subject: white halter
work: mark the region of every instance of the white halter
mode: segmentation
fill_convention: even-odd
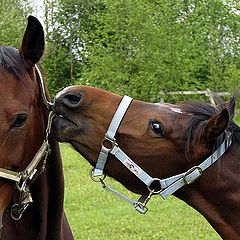
[[[130,158],[121,149],[118,145],[115,138],[116,133],[127,110],[131,103],[132,99],[128,96],[124,96],[117,109],[113,117],[108,129],[102,142],[102,146],[100,151],[95,169],[91,171],[90,176],[95,181],[94,177],[98,177],[100,182],[102,183],[103,188],[109,191],[133,205],[138,212],[142,213],[146,213],[147,210],[146,205],[150,199],[153,194],[160,194],[164,200],[170,195],[174,193],[179,189],[185,185],[189,185],[199,178],[205,170],[215,163],[226,151],[230,146],[232,142],[232,135],[228,131],[225,139],[218,149],[210,156],[200,164],[191,168],[185,172],[168,178],[162,179],[152,177],[149,175]],[[137,177],[146,185],[149,191],[149,195],[144,195],[140,197],[138,201],[131,200],[107,186],[104,182],[103,172],[109,153],[113,155],[126,167]],[[161,186],[160,190],[151,189],[152,182],[156,182]],[[106,147],[110,144],[111,147]]]

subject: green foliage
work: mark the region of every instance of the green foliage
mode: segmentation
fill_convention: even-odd
[[[30,11],[30,6],[25,1],[19,0],[0,0],[0,12],[1,16],[0,25],[0,45],[12,46],[18,48],[20,47],[21,42],[23,34],[26,24],[26,17]]]
[[[45,17],[45,23],[47,27],[47,49],[46,56],[43,62],[43,64],[48,74],[48,84],[52,93],[54,94],[62,88],[74,83],[78,76],[81,74],[83,65],[86,64],[86,53],[84,47],[83,35],[86,35],[86,30],[90,33],[94,25],[90,23],[92,14],[97,14],[98,3],[95,1],[75,1],[69,0],[51,1],[49,0],[45,2],[48,9],[53,9],[53,11]]]
[[[107,0],[103,1],[93,0],[87,2],[82,0],[61,0],[56,13],[56,17],[58,32],[54,29],[53,33],[59,32],[57,37],[50,40],[55,44],[61,39],[61,46],[56,46],[56,52],[62,51],[63,47],[68,53],[63,60],[59,58],[59,65],[64,66],[64,74],[60,67],[58,79],[62,79],[62,83],[55,86],[60,87],[73,83],[86,84],[104,88],[122,94],[128,94],[136,98],[147,100],[158,100],[160,91],[183,90],[202,90],[208,88],[214,91],[230,91],[240,84],[239,53],[239,43],[240,15],[235,13],[235,1],[224,1],[219,0],[209,1],[190,0],[186,1],[178,0],[152,1],[140,0],[129,0],[119,1]],[[70,67],[72,69],[71,82],[67,81]],[[180,100],[172,98],[165,96],[170,100]]]
[[[54,95],[62,88],[72,84],[86,84],[106,89],[122,95],[127,94],[135,98],[150,101],[158,101],[162,96],[165,101],[176,101],[183,100],[182,96],[167,95],[169,91],[180,90],[204,90],[208,88],[214,91],[235,91],[240,84],[240,23],[239,4],[237,0],[152,0],[123,0],[119,1],[109,0],[44,0],[45,8],[46,52],[43,64],[51,94]],[[1,43],[17,46],[25,25],[26,20],[22,21],[28,8],[26,1],[16,0],[10,1],[2,0],[1,11],[3,17],[1,21]],[[159,93],[165,92],[164,97]],[[196,96],[188,96],[192,98]]]

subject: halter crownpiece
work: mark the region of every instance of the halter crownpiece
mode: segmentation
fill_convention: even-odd
[[[232,143],[232,135],[230,132],[226,132],[226,138],[217,150],[210,156],[200,164],[191,168],[187,171],[183,173],[164,179],[154,178],[149,175],[140,167],[126,154],[121,149],[118,145],[115,138],[116,133],[125,114],[132,101],[132,97],[124,96],[121,101],[113,117],[106,134],[102,142],[102,146],[98,157],[97,162],[95,169],[91,170],[90,176],[93,180],[101,183],[103,188],[107,190],[129,203],[132,204],[137,211],[143,214],[147,212],[147,208],[146,205],[150,199],[153,194],[159,194],[164,199],[174,193],[183,186],[188,185],[192,183],[200,177],[204,171],[216,162],[226,151],[230,147]],[[103,175],[103,171],[109,154],[110,153],[115,156],[124,166],[143,182],[147,187],[149,191],[149,195],[143,195],[136,201],[130,199],[111,188],[107,186],[104,182],[105,175]],[[151,189],[152,182],[156,182],[160,185],[160,189]],[[105,143],[107,141],[111,144],[111,148],[107,147]],[[98,176],[98,180],[94,179]]]
[[[39,81],[39,85],[41,97],[45,106],[46,106],[48,110],[52,110],[53,108],[53,103],[48,101],[48,100],[46,96],[45,87],[44,89],[44,84],[41,72],[40,71],[38,66],[36,64],[35,66],[36,70],[38,74],[39,79],[38,83]]]

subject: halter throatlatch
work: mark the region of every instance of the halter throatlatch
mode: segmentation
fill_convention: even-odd
[[[45,132],[45,138],[42,144],[30,163],[23,171],[17,172],[2,168],[0,168],[0,178],[2,178],[16,182],[16,187],[19,192],[19,198],[18,203],[14,204],[11,208],[11,217],[15,220],[19,220],[26,209],[31,202],[33,202],[32,197],[30,191],[30,186],[36,179],[45,169],[46,161],[49,154],[51,150],[50,148],[49,139],[50,132],[53,118],[54,118],[55,114],[52,110],[52,107],[53,104],[47,100],[43,81],[41,73],[37,65],[35,65],[38,76],[38,80],[40,91],[41,97],[45,106],[46,106],[48,110],[51,110],[49,113],[48,118],[47,126]]]
[[[102,146],[98,157],[95,169],[91,170],[90,175],[93,180],[101,183],[103,188],[109,191],[120,198],[133,205],[135,209],[139,212],[143,214],[148,210],[146,206],[152,195],[158,194],[164,199],[165,199],[172,194],[185,185],[189,185],[199,178],[205,170],[215,163],[226,151],[231,145],[232,141],[232,135],[230,132],[226,132],[226,136],[223,142],[217,150],[200,164],[191,168],[187,171],[183,173],[169,177],[164,179],[154,178],[149,175],[140,167],[126,154],[121,149],[118,145],[115,138],[116,133],[125,114],[132,101],[132,97],[124,96],[117,109],[113,117],[106,134],[102,142]],[[149,191],[149,195],[143,195],[136,201],[130,199],[111,188],[106,185],[104,181],[105,176],[103,172],[109,153],[113,155],[130,171],[144,183],[147,187]],[[154,182],[159,188],[155,190],[152,186]]]

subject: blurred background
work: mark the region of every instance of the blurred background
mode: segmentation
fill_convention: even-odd
[[[220,92],[227,100],[230,94],[236,93],[240,85],[240,1],[234,0],[87,0],[0,0],[0,44],[19,47],[23,32],[26,25],[26,17],[30,14],[37,16],[44,25],[46,36],[46,49],[42,64],[52,97],[64,87],[74,84],[85,84],[103,88],[122,95],[126,94],[141,100],[157,102],[161,101],[174,102],[190,99],[209,101],[207,91]],[[187,91],[184,95],[181,91]]]

